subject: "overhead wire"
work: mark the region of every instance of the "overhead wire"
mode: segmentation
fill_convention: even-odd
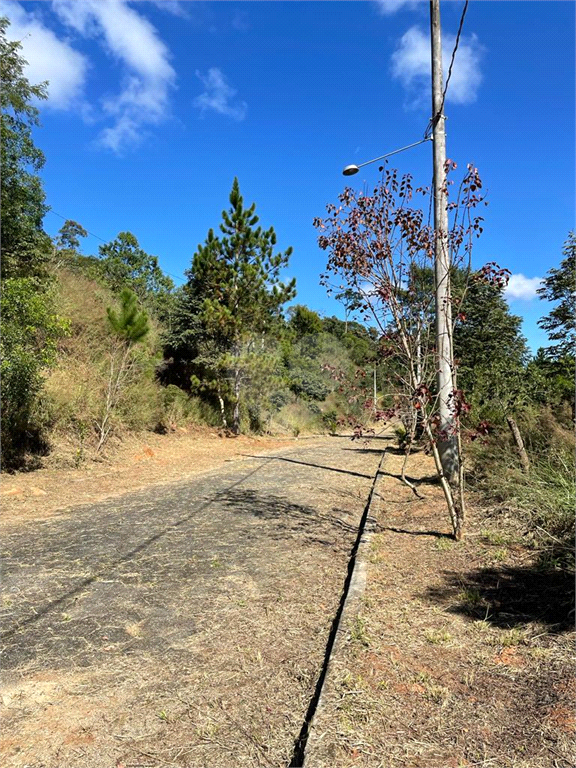
[[[176,275],[167,271],[168,270],[163,269],[164,273],[177,280],[186,281],[186,277],[180,275]],[[66,221],[71,221],[68,217],[63,216],[51,208],[47,211]],[[85,231],[91,236],[104,243],[109,242],[92,232],[84,228]]]
[[[452,74],[456,53],[458,49],[463,26],[469,3],[469,0],[465,0],[456,37],[454,48],[452,52],[451,58],[445,85],[442,96],[441,104],[437,114],[430,119],[424,133],[424,138],[428,138],[435,125],[442,114],[449,84]]]

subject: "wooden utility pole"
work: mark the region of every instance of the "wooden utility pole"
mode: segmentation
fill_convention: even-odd
[[[433,156],[434,219],[435,237],[435,292],[437,379],[439,403],[440,431],[447,435],[447,439],[439,441],[439,450],[443,472],[450,484],[454,484],[458,478],[459,458],[457,437],[454,433],[455,419],[452,408],[452,395],[454,388],[452,338],[452,316],[450,278],[450,257],[448,237],[448,202],[446,180],[446,148],[445,117],[443,107],[442,47],[441,39],[440,0],[430,0],[432,82]]]

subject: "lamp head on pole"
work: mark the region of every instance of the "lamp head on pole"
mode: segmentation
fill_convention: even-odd
[[[433,140],[433,135],[429,135],[419,141],[388,153],[372,160],[367,161],[358,165],[352,164],[345,167],[342,172],[344,176],[352,176],[359,172],[360,168],[383,159],[404,151],[412,147],[416,146],[425,142]]]

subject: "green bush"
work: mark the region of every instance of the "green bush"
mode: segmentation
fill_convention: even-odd
[[[42,420],[35,419],[36,401],[43,387],[44,371],[55,362],[57,339],[67,332],[67,323],[56,315],[53,309],[53,299],[51,291],[43,290],[34,278],[13,278],[2,281],[1,311],[2,315],[2,333],[0,345],[2,392],[1,440],[3,468],[10,469],[22,463],[26,451],[43,450],[45,442]]]
[[[338,427],[338,412],[334,409],[330,409],[322,414],[322,421],[325,426],[331,434],[336,434]]]

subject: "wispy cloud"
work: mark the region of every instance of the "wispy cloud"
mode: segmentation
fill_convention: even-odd
[[[27,78],[34,84],[49,81],[47,106],[56,109],[79,108],[83,99],[83,92],[89,63],[87,58],[72,47],[68,41],[59,39],[53,30],[47,27],[40,16],[34,11],[28,12],[17,1],[0,0],[0,15],[7,17],[11,21],[8,33],[9,39],[22,41],[22,54],[28,63],[25,70]]]
[[[190,18],[190,14],[188,6],[191,4],[183,2],[179,0],[132,0],[132,2],[138,2],[149,3],[161,10],[181,18]]]
[[[528,278],[519,272],[518,274],[512,274],[509,279],[508,284],[505,290],[505,296],[510,299],[530,300],[536,297],[537,293],[537,289],[541,286],[542,278],[538,277]]]
[[[102,101],[103,111],[115,122],[102,131],[99,138],[101,145],[117,152],[140,141],[145,134],[147,125],[159,123],[169,115],[169,92],[175,83],[176,75],[170,63],[168,49],[151,23],[124,0],[53,0],[52,7],[63,23],[82,36],[97,39],[105,49],[124,69],[121,90],[116,94],[106,96]]]
[[[415,7],[419,4],[423,5],[423,0],[375,0],[381,12],[385,15],[390,15],[402,9],[411,9]]]
[[[401,38],[397,48],[392,57],[392,73],[404,86],[408,95],[407,107],[420,107],[428,104],[430,100],[430,74],[431,70],[429,34],[417,26],[412,26]],[[476,35],[461,37],[454,64],[446,100],[456,104],[466,104],[475,101],[482,78],[480,63],[483,50]],[[442,47],[443,51],[443,72],[446,79],[455,41],[455,34],[443,33]]]
[[[205,87],[205,92],[194,99],[194,105],[200,109],[202,114],[208,111],[214,111],[220,114],[225,115],[239,121],[245,118],[247,110],[246,102],[236,100],[237,91],[228,84],[224,75],[220,69],[213,67],[205,75],[196,70],[196,74]]]

